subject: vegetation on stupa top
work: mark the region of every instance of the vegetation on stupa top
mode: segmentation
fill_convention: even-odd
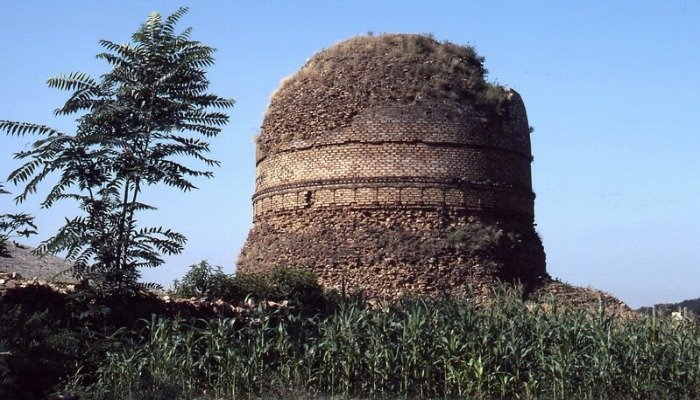
[[[355,37],[337,44],[312,56],[300,71],[285,79],[274,93],[264,119],[260,140],[262,145],[266,146],[279,140],[278,136],[289,135],[298,139],[349,125],[355,115],[364,109],[383,104],[410,104],[423,100],[449,101],[460,107],[475,109],[484,116],[498,118],[504,114],[504,105],[508,97],[508,91],[502,87],[486,80],[487,70],[483,67],[484,58],[479,56],[473,47],[438,41],[429,36],[414,34],[381,34]]]

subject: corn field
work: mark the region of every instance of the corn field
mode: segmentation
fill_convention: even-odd
[[[633,320],[621,320],[598,313],[551,308],[527,307],[515,292],[503,292],[493,307],[477,307],[468,302],[452,300],[409,300],[380,309],[349,300],[329,315],[304,316],[291,310],[258,308],[251,317],[192,321],[151,319],[135,345],[107,355],[98,371],[77,376],[65,389],[91,393],[83,398],[118,399],[225,399],[287,397],[308,398],[360,398],[579,399],[621,398],[638,399],[700,399],[700,326],[693,320],[678,321],[663,317],[643,317]]]

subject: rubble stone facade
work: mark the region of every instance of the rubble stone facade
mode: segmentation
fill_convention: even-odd
[[[253,197],[254,225],[239,258],[238,271],[258,272],[281,266],[311,268],[325,286],[353,291],[363,290],[367,295],[392,298],[411,293],[460,292],[468,286],[484,290],[497,280],[532,282],[546,276],[544,251],[534,228],[534,195],[531,182],[530,132],[524,105],[518,94],[511,90],[507,92],[502,118],[489,118],[470,103],[438,98],[417,99],[409,102],[386,102],[358,109],[348,124],[331,129],[312,130],[301,138],[264,125],[257,151],[256,190]]]

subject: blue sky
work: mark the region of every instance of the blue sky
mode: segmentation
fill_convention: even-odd
[[[160,210],[140,217],[143,225],[165,225],[190,238],[184,254],[167,258],[166,266],[144,272],[144,279],[167,284],[185,273],[187,266],[205,258],[231,272],[252,221],[250,200],[254,187],[254,146],[251,138],[258,130],[270,95],[281,79],[297,70],[314,53],[356,34],[392,32],[432,33],[437,39],[472,45],[485,57],[490,79],[517,89],[525,101],[533,133],[533,183],[536,194],[536,221],[544,242],[550,274],[572,284],[595,287],[610,292],[634,307],[700,297],[700,58],[700,4],[691,1],[621,2],[478,2],[300,1],[296,2],[170,1],[5,1],[0,3],[0,56],[0,118],[46,124],[69,133],[74,128],[73,118],[55,118],[51,112],[67,99],[67,93],[45,87],[47,77],[79,70],[97,76],[107,71],[107,65],[93,57],[100,51],[99,38],[125,43],[152,10],[170,14],[183,4],[191,9],[178,26],[194,28],[192,37],[218,49],[216,65],[209,72],[213,93],[238,100],[229,125],[212,143],[214,157],[222,161],[214,179],[198,181],[199,191],[183,194],[171,189],[153,189],[145,197]],[[18,208],[36,214],[41,232],[25,242],[35,244],[49,237],[73,210],[69,204],[47,210],[37,210],[38,196]],[[19,166],[10,154],[26,147],[33,137],[15,138],[0,137],[0,176]],[[10,196],[0,197],[0,211],[16,210]]]

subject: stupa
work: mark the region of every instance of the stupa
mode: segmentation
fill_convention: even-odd
[[[430,36],[404,34],[353,37],[316,54],[296,73],[285,80],[272,96],[257,142],[253,227],[238,260],[239,272],[261,272],[277,267],[309,268],[316,273],[322,285],[384,298],[394,298],[407,294],[457,293],[468,288],[485,289],[499,281],[533,283],[547,277],[544,250],[535,228],[531,167],[530,129],[523,101],[516,91],[487,82],[483,61],[472,48],[435,40]]]

